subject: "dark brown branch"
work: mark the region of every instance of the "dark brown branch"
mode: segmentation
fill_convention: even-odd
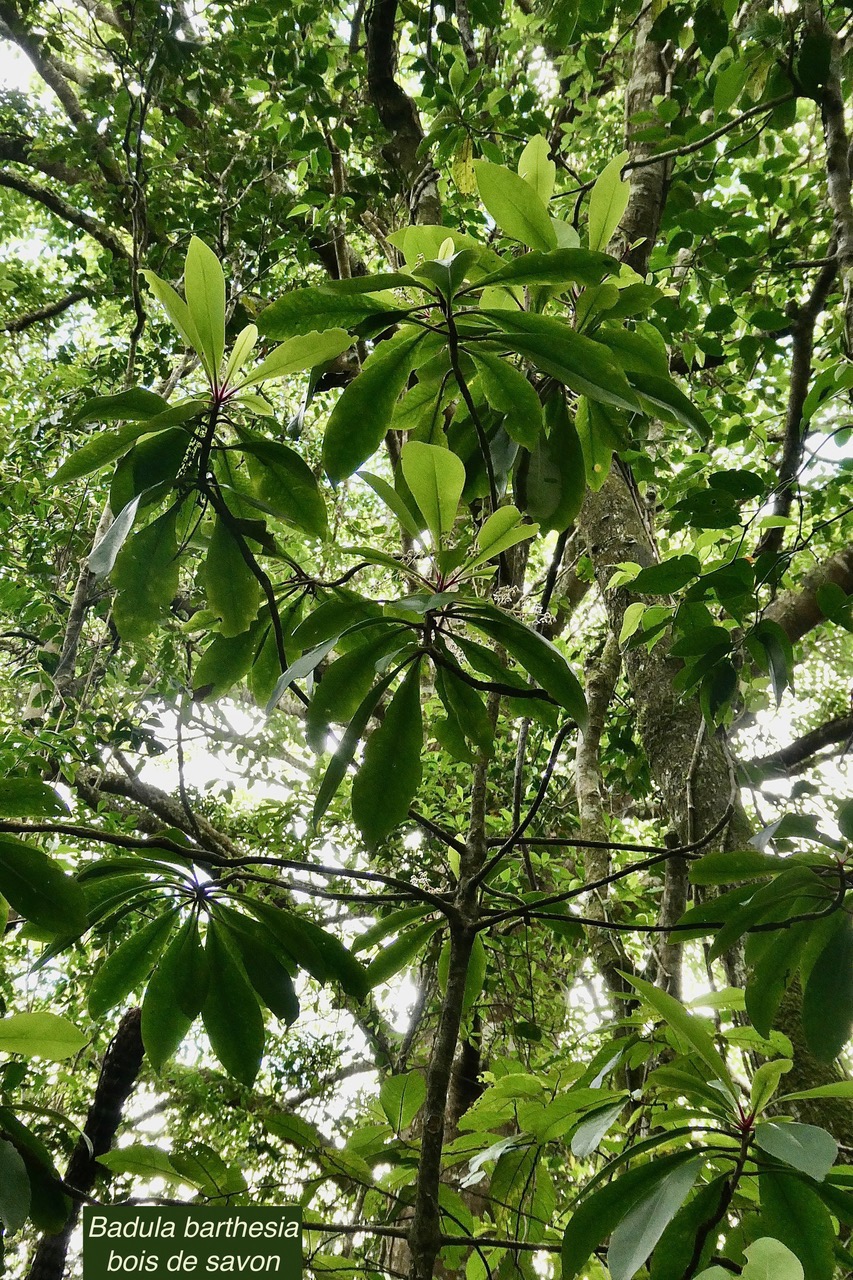
[[[79,302],[92,296],[91,291],[84,289],[76,289],[59,299],[21,315],[1,326],[4,331],[11,334],[21,333],[39,323],[50,320],[63,313]]]
[[[132,1009],[125,1014],[105,1053],[98,1082],[83,1132],[70,1158],[64,1182],[72,1200],[69,1216],[62,1230],[56,1235],[44,1235],[37,1248],[28,1273],[28,1280],[61,1280],[65,1273],[66,1256],[71,1236],[77,1223],[81,1203],[87,1200],[99,1174],[105,1171],[96,1162],[98,1156],[106,1154],[111,1148],[121,1121],[124,1108],[134,1088],[142,1064],[143,1048],[140,1031],[140,1009]]]
[[[103,222],[77,208],[49,189],[6,170],[0,170],[0,186],[12,190],[41,205],[63,221],[85,232],[104,247],[126,262],[132,261],[132,256],[120,238]]]
[[[83,170],[53,159],[33,147],[32,140],[24,135],[5,133],[0,136],[0,161],[24,165],[69,185],[73,185],[85,181],[87,177]]]
[[[825,619],[826,615],[818,602],[817,595],[821,587],[834,583],[848,595],[853,594],[853,544],[817,566],[805,575],[799,587],[780,594],[765,610],[764,617],[778,623],[784,630],[793,644]]]
[[[845,751],[853,738],[853,713],[836,717],[815,729],[808,732],[782,748],[761,758],[756,758],[749,762],[750,767],[768,774],[782,774],[808,760],[826,747],[840,745]]]
[[[397,12],[397,0],[372,0],[365,17],[368,95],[390,137],[386,155],[403,176],[409,189],[411,221],[432,224],[441,223],[441,207],[438,193],[437,176],[430,161],[417,154],[424,135],[416,105],[396,81],[397,59],[397,41],[395,27]]]
[[[41,78],[53,92],[84,144],[89,150],[107,180],[120,192],[126,183],[121,169],[112,155],[106,142],[86,115],[77,96],[56,60],[43,46],[42,40],[29,29],[11,0],[0,0],[0,19],[14,42],[28,58]]]

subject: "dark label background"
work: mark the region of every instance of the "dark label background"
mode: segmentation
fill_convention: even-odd
[[[86,1206],[83,1210],[83,1280],[109,1280],[130,1276],[145,1280],[171,1280],[175,1277],[277,1277],[281,1280],[300,1280],[302,1271],[301,1227],[297,1238],[220,1238],[205,1239],[185,1234],[186,1224],[216,1223],[239,1219],[248,1223],[301,1223],[301,1208],[242,1207],[238,1208],[195,1206],[96,1207]],[[107,1218],[108,1224],[138,1220],[141,1228],[147,1232],[149,1224],[175,1222],[175,1235],[170,1238],[149,1236],[130,1238],[90,1237],[91,1223],[96,1216]],[[239,1259],[254,1261],[254,1266],[239,1267]],[[187,1261],[195,1257],[196,1264],[187,1268]],[[123,1261],[119,1269],[115,1264],[118,1257]],[[112,1256],[113,1268],[108,1267]]]

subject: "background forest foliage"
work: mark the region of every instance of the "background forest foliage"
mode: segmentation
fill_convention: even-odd
[[[814,0],[360,0],[339,4],[140,0],[0,0],[0,203],[2,526],[0,573],[0,890],[6,923],[0,980],[0,1216],[7,1274],[43,1280],[79,1275],[77,1224],[81,1203],[302,1204],[308,1276],[714,1280],[838,1280],[853,1273],[853,1083],[847,1075],[853,1011],[851,716],[853,229],[849,119],[853,25],[848,4]]]

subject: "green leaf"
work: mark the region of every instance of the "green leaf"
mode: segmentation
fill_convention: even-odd
[[[325,539],[328,529],[325,503],[314,475],[309,466],[297,452],[277,442],[249,438],[242,432],[244,454],[248,456],[256,494],[277,515],[316,538]]]
[[[802,1012],[803,1028],[808,1045],[819,1060],[830,1062],[840,1054],[853,1032],[853,921],[844,912],[840,912],[837,925],[810,972],[804,991]]]
[[[69,812],[68,807],[53,788],[36,778],[16,777],[0,778],[0,818],[29,818],[67,816]]]
[[[423,340],[424,334],[406,327],[394,338],[379,344],[365,362],[360,372],[341,394],[330,416],[323,443],[323,460],[326,471],[333,482],[338,482],[356,471],[379,447],[389,426],[395,403],[405,386],[412,369],[415,350]]]
[[[154,1069],[159,1073],[174,1054],[186,1035],[200,1010],[204,992],[205,962],[199,938],[197,917],[194,913],[189,916],[163,953],[148,983],[142,1006],[141,1031],[144,1047]]]
[[[622,170],[629,157],[628,151],[623,151],[611,160],[597,179],[590,194],[588,217],[588,240],[590,250],[601,250],[606,247],[617,228],[627,207],[630,194],[630,183],[621,177]]]
[[[252,667],[258,646],[258,627],[254,627],[234,637],[215,636],[204,652],[193,672],[193,697],[197,700],[222,698],[233,686],[243,679]]]
[[[595,1250],[614,1230],[638,1202],[649,1194],[672,1173],[696,1159],[693,1151],[682,1151],[635,1167],[584,1199],[573,1213],[564,1234],[561,1251],[563,1280],[575,1280]]]
[[[408,441],[401,450],[400,463],[404,477],[437,546],[444,535],[452,530],[465,482],[465,468],[459,457],[448,449],[416,441]]]
[[[204,356],[206,366],[209,370],[214,384],[218,385],[225,344],[225,321],[226,293],[224,276],[219,260],[212,250],[199,239],[192,236],[186,258],[184,278],[186,302],[201,345],[200,355]]]
[[[742,1280],[804,1280],[804,1271],[799,1259],[780,1241],[770,1237],[761,1237],[743,1250],[748,1262],[741,1273]]]
[[[386,480],[363,470],[357,473],[393,512],[397,517],[404,529],[413,537],[418,538],[421,532],[418,520],[398,493]]]
[[[597,1111],[583,1120],[572,1135],[571,1150],[575,1158],[582,1159],[592,1154],[623,1110],[624,1103],[620,1102]]]
[[[393,324],[395,316],[405,317],[406,311],[391,309],[384,303],[362,294],[343,292],[338,288],[326,286],[298,289],[288,292],[261,313],[257,323],[260,333],[274,339],[285,339],[314,332],[324,332],[338,327],[352,331],[364,320],[374,315],[387,314],[389,325]]]
[[[806,1174],[817,1181],[822,1181],[836,1161],[839,1146],[827,1131],[816,1126],[791,1122],[768,1121],[756,1126],[754,1141],[758,1147],[772,1157]]]
[[[383,721],[371,735],[365,748],[363,762],[354,780],[352,790],[352,809],[353,819],[368,846],[374,846],[386,838],[395,827],[405,819],[420,784],[422,769],[423,729],[420,696],[420,663],[414,662],[389,703]]]
[[[657,1244],[666,1228],[685,1201],[696,1180],[703,1162],[700,1156],[687,1163],[671,1170],[658,1185],[637,1201],[613,1232],[607,1254],[607,1263],[613,1280],[630,1280],[643,1265]]]
[[[710,433],[709,425],[704,416],[672,380],[667,377],[658,376],[640,372],[632,372],[629,378],[630,386],[639,393],[642,407],[647,416],[673,422],[695,431],[702,441],[707,440]]]
[[[836,1275],[833,1252],[837,1237],[829,1212],[820,1197],[817,1190],[798,1177],[783,1172],[761,1173],[759,1180],[761,1211],[759,1222],[761,1234],[769,1236],[779,1241],[794,1253],[799,1260],[808,1280],[831,1280]],[[775,1272],[771,1280],[778,1280]]]
[[[589,286],[597,286],[607,274],[618,272],[619,266],[618,261],[609,255],[578,248],[560,248],[549,252],[531,252],[514,259],[480,279],[471,287],[477,289],[499,285],[566,285],[573,282]]]
[[[186,421],[202,412],[206,407],[206,402],[199,400],[187,400],[148,420],[132,421],[117,429],[99,432],[74,452],[51,478],[50,484],[64,484],[95,472],[126,453],[139,438]]]
[[[112,570],[118,556],[133,526],[141,495],[138,495],[128,502],[111,524],[109,528],[90,553],[87,562],[90,572],[97,577],[107,576]]]
[[[255,991],[269,1010],[289,1027],[298,1017],[299,1006],[290,973],[280,957],[280,946],[263,924],[233,909],[219,906],[218,911],[220,919]]]
[[[758,1115],[763,1111],[776,1092],[782,1075],[791,1070],[792,1062],[787,1059],[780,1059],[763,1063],[756,1071],[752,1081],[750,1097],[750,1109],[753,1115]]]
[[[105,1153],[96,1157],[98,1162],[115,1174],[128,1174],[146,1181],[160,1177],[170,1183],[186,1183],[186,1179],[182,1178],[174,1168],[167,1153],[158,1147],[140,1143],[135,1143]]]
[[[396,673],[392,671],[369,690],[352,719],[336,750],[333,755],[316,796],[312,816],[314,827],[319,823],[340,786],[354,756],[357,746],[380,699],[395,677]]]
[[[45,1012],[17,1013],[0,1019],[0,1054],[20,1054],[26,1057],[40,1057],[52,1061],[62,1061],[77,1055],[87,1043],[87,1037],[65,1017]]]
[[[626,979],[637,989],[646,1001],[673,1030],[689,1044],[708,1068],[713,1079],[718,1079],[733,1088],[728,1068],[715,1047],[712,1038],[696,1018],[685,1010],[675,998],[643,979],[625,974]]]
[[[487,752],[491,749],[494,735],[491,720],[481,695],[452,670],[444,666],[436,669],[436,689],[449,718],[457,724],[459,732],[473,743],[482,751]]]
[[[810,1089],[787,1094],[778,1099],[779,1103],[816,1098],[838,1098],[853,1099],[853,1080],[844,1080],[816,1087]]]
[[[700,1188],[696,1194],[678,1212],[667,1227],[654,1251],[650,1266],[650,1280],[683,1280],[692,1260],[699,1232],[717,1211],[726,1188],[726,1178],[723,1174]],[[716,1252],[716,1242],[712,1233],[705,1243],[698,1265]]]
[[[629,584],[631,591],[640,594],[668,594],[680,590],[701,573],[701,562],[693,555],[678,555],[662,562],[642,569],[635,579]]]
[[[476,161],[474,167],[478,189],[483,205],[502,231],[534,250],[549,250],[556,247],[556,237],[546,205],[535,189],[523,179],[506,168],[486,161]]]
[[[393,942],[384,947],[380,953],[367,967],[367,980],[371,988],[386,982],[403,968],[408,967],[426,946],[429,940],[440,926],[439,921],[430,921],[403,931]]]
[[[581,397],[578,403],[575,422],[584,462],[586,482],[593,492],[598,492],[605,482],[611,469],[613,453],[617,445],[612,431],[605,429],[608,424],[603,419],[602,407],[586,397]]]
[[[584,458],[581,443],[574,423],[568,412],[563,395],[559,394],[549,400],[545,409],[545,418],[548,428],[547,435],[542,433],[531,453],[522,457],[517,473],[516,490],[519,503],[544,531],[552,530],[562,532],[572,523],[580,510],[586,491]]]
[[[377,678],[377,671],[390,651],[399,646],[410,632],[404,628],[387,627],[379,633],[370,632],[366,643],[360,644],[331,663],[324,671],[321,680],[315,684],[314,693],[306,715],[309,744],[317,751],[325,750],[329,724],[344,724],[350,721]]]
[[[30,1183],[25,1163],[15,1146],[6,1140],[0,1139],[0,1220],[8,1234],[14,1234],[24,1225],[29,1214],[31,1198]]]
[[[258,330],[256,325],[250,323],[241,330],[234,342],[223,372],[222,387],[230,387],[236,375],[246,362],[254,349],[258,339]]]
[[[493,607],[480,605],[475,612],[466,610],[466,618],[474,628],[489,636],[503,646],[521,665],[530,676],[583,728],[587,721],[586,701],[580,684],[560,651],[547,639],[517,620]]]
[[[158,624],[177,593],[179,578],[178,549],[176,527],[177,512],[172,509],[135,534],[125,545],[116,559],[112,579],[117,591],[113,609],[117,629],[124,640],[137,641],[144,639]]]
[[[260,586],[254,574],[244,559],[236,539],[223,520],[217,516],[201,575],[209,608],[220,618],[220,634],[227,637],[238,635],[247,629],[256,617],[260,601]]]
[[[85,402],[80,410],[72,417],[72,425],[79,425],[93,422],[143,422],[169,410],[168,402],[161,396],[144,388],[135,387],[113,395],[96,397]]]
[[[142,983],[156,962],[177,921],[177,911],[171,908],[135,931],[113,951],[97,970],[89,991],[88,1006],[91,1017],[97,1020],[123,1000]]]
[[[523,149],[518,164],[518,175],[534,189],[545,207],[552,196],[555,182],[556,165],[550,158],[550,144],[543,135],[536,135],[529,140]]]
[[[246,388],[261,382],[272,381],[325,364],[351,347],[354,341],[344,328],[333,328],[323,332],[313,331],[292,337],[277,347],[247,377],[236,384],[237,388]]]
[[[509,437],[528,450],[534,448],[542,430],[542,406],[535,389],[525,376],[506,359],[483,352],[474,352],[473,358],[486,399],[493,408],[504,414],[504,427]]]
[[[574,331],[569,325],[556,317],[517,311],[483,310],[483,314],[499,329],[508,334],[513,350],[530,360],[538,369],[553,376],[573,390],[594,400],[634,412],[639,411],[640,405],[624,374],[603,345]]]
[[[408,1129],[424,1102],[426,1095],[426,1085],[424,1076],[421,1071],[414,1070],[402,1075],[388,1075],[380,1086],[379,1101],[394,1131],[399,1134]]]
[[[9,835],[0,835],[0,893],[20,915],[38,927],[53,933],[65,935],[82,932],[86,926],[86,903],[82,890],[75,880],[66,875],[57,863],[37,848]]]
[[[690,864],[689,878],[692,884],[705,885],[730,884],[751,879],[765,877],[789,869],[792,864],[786,859],[754,850],[738,850],[734,851],[714,852],[705,855]]]
[[[216,921],[209,920],[205,952],[209,974],[209,985],[202,1009],[202,1019],[215,1055],[228,1073],[248,1086],[252,1085],[259,1069],[264,1049],[265,1036],[263,1019],[256,995],[229,941]]]
[[[178,294],[171,285],[159,278],[151,270],[143,270],[142,274],[155,296],[164,308],[167,314],[186,344],[198,354],[211,382],[213,382],[213,370],[209,363],[194,319],[187,304]]]

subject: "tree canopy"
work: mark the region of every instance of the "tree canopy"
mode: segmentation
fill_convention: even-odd
[[[847,102],[853,68],[850,6],[830,0],[512,0],[172,3],[161,0],[0,0],[0,40],[14,72],[0,91],[0,421],[3,430],[0,585],[0,891],[5,927],[0,980],[0,1236],[7,1274],[43,1280],[80,1275],[77,1224],[85,1203],[300,1204],[307,1277],[641,1280],[838,1280],[853,1273],[853,992],[851,716],[853,220]]]

